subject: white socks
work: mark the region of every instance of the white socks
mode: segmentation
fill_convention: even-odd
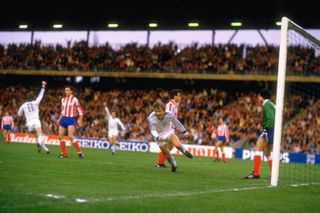
[[[45,145],[43,141],[44,141],[44,137],[42,136],[38,136],[37,141],[38,143],[45,152],[49,152],[49,150]]]
[[[112,145],[111,144],[111,148],[112,152],[115,152],[116,148],[116,144]]]

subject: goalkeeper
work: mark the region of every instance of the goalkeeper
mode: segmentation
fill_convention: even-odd
[[[263,151],[267,159],[269,167],[271,173],[272,163],[271,152],[273,145],[274,121],[275,123],[275,104],[270,100],[271,96],[271,92],[267,89],[264,89],[260,91],[260,95],[262,98],[263,102],[263,106],[262,125],[263,129],[261,132],[253,151],[254,151],[253,168],[253,172],[244,178],[247,179],[256,179],[260,178],[261,151]]]

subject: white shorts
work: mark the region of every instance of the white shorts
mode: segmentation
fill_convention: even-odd
[[[31,132],[32,132],[37,128],[41,128],[41,123],[39,119],[34,119],[27,121],[26,127],[27,126],[28,127],[28,131]]]
[[[175,132],[172,128],[172,130],[167,131],[160,133],[159,132],[159,137],[165,139],[165,141],[157,141],[157,145],[160,146],[164,146],[162,145],[168,144],[168,139],[170,135],[175,134]]]
[[[119,135],[119,131],[117,130],[109,130],[108,133],[108,137],[117,137]]]

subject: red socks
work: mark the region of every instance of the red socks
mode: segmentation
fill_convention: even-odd
[[[218,150],[214,150],[214,153],[213,154],[216,158],[218,161],[220,159],[219,152]]]
[[[226,159],[224,151],[222,154],[222,159],[225,163],[226,161]]]
[[[158,156],[157,163],[158,164],[164,164],[164,163],[166,159],[163,153],[161,152],[163,151],[161,151]]]
[[[75,148],[77,152],[77,153],[81,153],[80,145],[79,145],[78,141],[75,141],[73,144],[73,145]]]
[[[272,170],[272,160],[270,159],[268,159],[268,165],[270,170],[270,174]]]
[[[259,155],[256,155],[255,153],[254,157],[253,162],[254,160],[253,164],[254,162],[253,173],[254,171],[254,176],[258,176],[260,172],[261,157],[259,152]]]
[[[65,141],[60,141],[60,146],[62,154],[65,155],[67,154],[66,149],[66,145]]]
[[[67,154],[66,146],[66,142],[64,141],[60,141],[60,146],[62,154],[65,155]],[[73,146],[74,146],[77,152],[78,153],[82,153],[81,150],[80,146],[78,142],[79,141],[75,141],[74,143],[73,141]]]

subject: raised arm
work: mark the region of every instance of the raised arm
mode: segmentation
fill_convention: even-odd
[[[34,102],[34,103],[38,105],[41,101],[43,97],[45,91],[46,83],[45,81],[42,81],[42,87],[38,96]]]
[[[104,107],[104,108],[105,109],[108,119],[111,115],[108,108],[106,103],[103,103]]]

